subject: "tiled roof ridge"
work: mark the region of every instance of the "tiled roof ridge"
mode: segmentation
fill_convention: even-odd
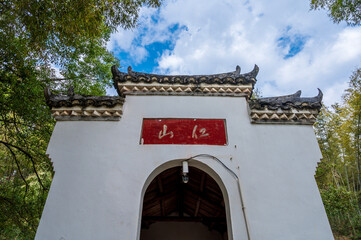
[[[52,93],[51,89],[47,87],[44,91],[46,102],[49,107],[53,107],[57,108],[62,107],[71,107],[76,106],[85,107],[89,106],[100,107],[98,106],[112,107],[118,104],[123,104],[125,98],[118,96],[100,96],[86,95],[74,94],[74,91],[72,87],[69,88],[67,95],[58,94],[58,95]]]
[[[321,90],[319,89],[318,95],[314,97],[301,97],[301,92],[300,90],[293,94],[289,95],[273,97],[262,98],[249,100],[251,122],[261,124],[299,124],[310,125],[314,124],[322,106],[322,99],[323,95]]]
[[[119,121],[122,115],[122,107],[124,102],[124,98],[119,96],[92,96],[86,95],[74,94],[74,90],[72,87],[68,89],[67,95],[58,94],[58,95],[52,93],[52,92],[49,88],[45,88],[44,93],[46,100],[47,105],[50,107],[53,117],[58,121]]]
[[[319,92],[317,96],[313,97],[301,97],[301,90],[300,90],[293,94],[289,95],[263,98],[253,99],[249,101],[250,108],[260,110],[267,108],[269,110],[275,110],[280,109],[287,110],[291,108],[302,109],[315,109],[319,110],[321,108],[323,95],[322,91],[318,88]]]
[[[162,83],[173,84],[198,84],[202,83],[213,84],[230,84],[234,85],[241,84],[256,83],[256,77],[259,71],[258,65],[255,65],[252,71],[248,73],[242,74],[240,73],[241,69],[237,64],[236,70],[231,72],[225,73],[206,75],[163,75],[135,72],[129,65],[127,73],[121,72],[116,66],[112,66],[113,78],[115,86],[119,82],[124,82],[129,81],[137,83],[140,82],[147,83],[151,83],[156,82],[162,84]]]

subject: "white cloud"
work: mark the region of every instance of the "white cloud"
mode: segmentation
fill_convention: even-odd
[[[107,47],[110,51],[111,50],[119,51],[119,49],[124,50],[130,50],[132,45],[133,40],[137,34],[137,30],[130,30],[118,29],[118,31],[113,34],[112,35],[110,40],[107,45]]]
[[[57,78],[63,78],[65,77],[61,74],[60,69],[60,67],[56,65],[52,64],[50,64],[50,68],[52,69],[54,76],[52,77]]]
[[[329,106],[337,102],[339,103],[342,102],[342,96],[344,93],[344,89],[348,88],[348,82],[346,81],[340,80],[340,82],[335,83],[324,91],[324,95],[323,102],[327,105]]]
[[[180,69],[183,64],[183,59],[172,54],[168,51],[167,50],[165,54],[163,54],[162,58],[166,58],[167,59],[166,61],[160,60],[159,65],[160,68],[163,69],[172,69],[171,73],[174,74],[181,74],[183,71]]]
[[[361,33],[360,28],[347,28],[342,31],[338,34],[338,38],[336,42],[332,47],[331,52],[332,55],[337,56],[337,63],[349,62],[350,61],[359,59],[359,58],[361,54]]]
[[[276,0],[272,1],[208,0],[181,0],[177,1],[169,0],[159,10],[145,8],[141,10],[140,24],[138,28],[133,31],[121,31],[113,36],[108,48],[115,50],[119,49],[129,52],[135,64],[145,60],[148,55],[145,46],[155,42],[172,41],[173,49],[165,51],[157,60],[158,66],[153,70],[160,73],[175,74],[207,74],[230,71],[234,70],[236,65],[240,65],[243,72],[251,71],[255,63],[261,67],[256,87],[260,89],[264,96],[273,96],[292,93],[299,89],[303,90],[304,94],[310,96],[317,94],[317,86],[324,91],[325,101],[328,105],[339,99],[354,68],[361,64],[361,27],[349,27],[333,24],[324,11],[309,11],[309,1],[302,1]],[[288,52],[292,50],[292,45],[287,45],[283,48],[279,46],[279,38],[285,35],[285,30],[292,40],[297,36],[301,36],[304,41],[301,51],[292,57],[284,59]],[[186,27],[178,29],[176,35],[168,30],[175,24]]]

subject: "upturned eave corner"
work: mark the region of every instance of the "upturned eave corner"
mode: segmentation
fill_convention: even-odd
[[[318,89],[319,92],[317,96],[313,97],[301,97],[301,90],[300,90],[293,94],[289,95],[254,99],[248,100],[249,106],[249,111],[250,115],[251,123],[258,124],[291,124],[312,125],[314,124],[322,106],[322,101],[323,95],[322,91]]]
[[[120,96],[131,95],[168,95],[201,96],[233,96],[250,97],[257,79],[256,79],[259,69],[256,64],[250,73],[241,74],[240,66],[236,66],[236,70],[231,72],[208,75],[162,75],[137,72],[133,71],[131,67],[128,66],[127,73],[119,71],[119,69],[115,66],[112,67],[113,80],[114,86]]]
[[[75,94],[73,88],[68,89],[67,95],[57,94],[53,94],[49,87],[44,89],[44,93],[47,105],[50,107],[53,117],[58,121],[117,121],[121,118],[122,114],[122,107],[124,102],[124,98],[119,96],[99,96],[85,95]]]

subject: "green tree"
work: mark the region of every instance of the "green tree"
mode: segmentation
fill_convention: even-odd
[[[339,23],[342,21],[346,21],[347,24],[352,25],[360,25],[361,23],[361,1],[359,0],[311,0],[311,9],[315,10],[318,9],[327,9],[330,17],[335,23]]]
[[[332,229],[336,235],[339,234],[349,236],[355,239],[361,239],[361,187],[360,164],[361,151],[360,147],[361,135],[361,69],[357,69],[350,78],[349,87],[345,92],[342,105],[335,104],[331,110],[324,107],[318,118],[315,128],[323,158],[316,172],[316,178]]]
[[[361,158],[360,144],[361,140],[361,71],[359,67],[351,76],[349,86],[345,93],[342,105],[334,105],[332,111],[324,107],[318,118],[315,128],[323,158],[317,170],[315,175],[332,229],[335,234],[347,235],[355,239],[361,239],[361,168],[360,164]],[[312,10],[323,9],[327,9],[330,17],[335,23],[339,23],[343,21],[352,26],[361,25],[361,0],[311,0],[310,4]]]
[[[348,147],[346,148],[347,154],[350,158],[355,160],[355,163],[357,171],[357,176],[358,186],[357,190],[361,192],[361,68],[358,68],[352,75],[350,79],[350,87],[346,91],[346,93],[344,97],[346,108],[342,117],[345,119],[344,130],[347,134],[348,137],[344,145]]]
[[[47,85],[58,91],[63,91],[72,85],[77,93],[99,95],[105,93],[105,88],[111,84],[110,65],[119,64],[117,59],[106,49],[105,45],[111,34],[117,27],[130,28],[135,27],[140,7],[144,5],[152,7],[158,7],[161,0],[133,0],[127,1],[91,0],[87,1],[77,0],[71,1],[49,0],[32,1],[28,0],[5,0],[0,2],[0,213],[0,239],[33,239],[52,178],[52,164],[45,154],[46,149],[54,124],[42,92]],[[62,75],[54,74],[57,68]]]

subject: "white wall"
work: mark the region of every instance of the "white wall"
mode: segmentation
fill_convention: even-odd
[[[64,240],[129,239],[139,239],[142,195],[152,178],[168,167],[180,165],[180,160],[169,162],[170,160],[186,158],[203,153],[209,154],[217,157],[238,175],[241,184],[252,240],[288,240],[307,239],[324,240],[333,238],[313,175],[321,155],[311,126],[295,125],[251,125],[247,109],[245,98],[227,97],[137,96],[127,96],[124,107],[124,114],[119,122],[93,122],[79,121],[57,122],[47,151],[54,163],[55,174],[36,236],[37,240],[60,239]],[[139,145],[142,122],[142,118],[226,118],[229,146],[183,145]],[[220,186],[229,205],[226,209],[230,223],[229,239],[247,239],[236,180],[218,163],[210,158],[198,158],[199,162],[191,160],[190,164],[201,168],[213,177]]]

